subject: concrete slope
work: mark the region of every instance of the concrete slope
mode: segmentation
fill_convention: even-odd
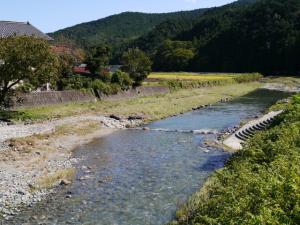
[[[253,136],[255,132],[266,129],[272,122],[276,116],[277,116],[283,112],[282,110],[280,111],[273,111],[265,115],[260,118],[249,122],[233,134],[226,139],[223,143],[226,146],[234,150],[239,150],[243,148],[242,144],[249,138]]]

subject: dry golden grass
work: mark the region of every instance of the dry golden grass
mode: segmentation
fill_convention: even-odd
[[[189,73],[179,73],[171,72],[169,73],[151,73],[148,77],[149,79],[168,80],[197,80],[201,81],[218,80],[226,80],[231,79],[236,75],[230,74],[209,74]]]
[[[62,169],[50,174],[46,174],[40,177],[33,186],[34,186],[34,189],[50,189],[57,185],[63,180],[71,181],[74,178],[75,174],[75,169],[73,168],[70,168],[66,169]]]

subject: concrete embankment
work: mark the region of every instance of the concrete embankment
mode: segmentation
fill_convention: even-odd
[[[273,111],[265,115],[258,119],[253,120],[249,122],[233,134],[226,138],[223,144],[231,149],[235,150],[239,150],[243,148],[243,144],[248,138],[252,137],[255,133],[256,132],[264,129],[269,126],[276,116],[277,116],[283,112],[282,110],[280,111]]]

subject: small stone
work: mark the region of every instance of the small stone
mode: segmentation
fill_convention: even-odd
[[[26,193],[20,190],[17,192],[17,193],[21,195],[26,195]]]
[[[65,179],[64,179],[60,181],[60,185],[67,185],[71,184],[71,182]]]
[[[92,178],[88,175],[84,176],[78,179],[81,181],[82,181]]]
[[[35,189],[35,186],[33,184],[29,183],[28,186],[30,189]]]
[[[143,120],[143,117],[141,116],[130,116],[129,115],[128,120]]]
[[[111,117],[110,118],[120,121],[122,119],[120,117],[113,114],[109,116]]]

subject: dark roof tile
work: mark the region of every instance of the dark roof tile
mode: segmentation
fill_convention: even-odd
[[[4,38],[15,35],[18,36],[34,36],[40,38],[42,38],[48,40],[52,40],[52,38],[42,32],[30,24],[31,23],[5,21],[0,21],[0,38]]]

